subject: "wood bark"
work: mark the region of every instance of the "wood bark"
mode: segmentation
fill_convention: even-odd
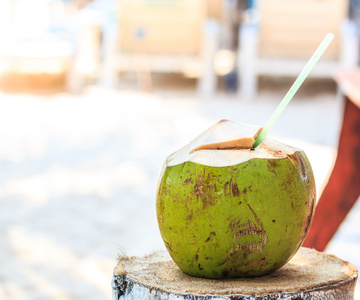
[[[252,278],[239,278],[223,280],[205,279],[188,276],[181,271],[172,260],[167,252],[157,252],[146,257],[121,257],[114,271],[112,283],[113,293],[113,300],[153,300],[157,299],[162,300],[243,300],[273,300],[277,299],[298,300],[303,299],[307,300],[334,299],[350,300],[354,298],[354,291],[358,273],[355,266],[332,255],[325,254],[312,249],[301,248],[291,261],[275,272],[264,276]]]

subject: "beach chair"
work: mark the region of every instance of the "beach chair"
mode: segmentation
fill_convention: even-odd
[[[104,64],[106,70],[103,74],[102,82],[116,82],[119,73],[132,72],[142,76],[138,77],[140,85],[145,85],[149,83],[151,73],[181,73],[188,77],[199,78],[198,87],[202,94],[212,94],[216,87],[216,77],[212,65],[213,57],[217,49],[217,42],[219,29],[216,21],[208,18],[208,6],[211,1],[195,0],[117,0],[118,11],[117,9],[118,30],[108,42]]]
[[[259,76],[296,77],[301,71],[327,33],[332,32],[335,36],[333,41],[308,77],[323,78],[332,78],[339,66],[350,69],[356,67],[358,60],[358,37],[355,24],[348,19],[349,2],[345,0],[305,0],[301,1],[291,0],[259,0],[250,11],[247,21],[239,29],[239,63],[238,67],[239,81],[239,91],[241,98],[252,99],[256,97]]]

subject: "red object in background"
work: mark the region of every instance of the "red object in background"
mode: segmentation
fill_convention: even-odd
[[[352,72],[340,73],[337,78],[338,82],[343,89],[345,96],[345,105],[342,125],[338,148],[338,153],[334,167],[328,182],[321,196],[317,205],[314,218],[308,235],[303,245],[304,247],[314,248],[319,251],[323,251],[357,200],[360,194],[360,90],[360,71]]]

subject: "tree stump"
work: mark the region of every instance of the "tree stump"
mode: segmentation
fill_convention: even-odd
[[[289,300],[312,299],[339,299],[343,300],[354,299],[354,292],[358,273],[355,266],[334,256],[306,248],[301,248],[291,261],[280,269],[270,274],[254,278],[240,278],[220,280],[199,278],[188,276],[181,271],[166,252],[157,252],[145,257],[126,257],[120,258],[114,272],[112,284],[113,292],[113,300],[135,299],[144,300],[163,299],[173,300],[177,299],[196,300],[218,300],[222,299],[235,300],[285,299]]]

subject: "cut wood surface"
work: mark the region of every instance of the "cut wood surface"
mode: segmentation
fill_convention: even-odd
[[[113,300],[134,299],[188,299],[205,300],[226,299],[230,300],[251,299],[341,299],[354,299],[354,291],[358,273],[355,266],[334,256],[306,248],[300,248],[297,254],[284,266],[271,274],[254,278],[241,278],[222,280],[207,279],[192,277],[185,274],[179,269],[166,252],[157,252],[145,257],[120,257],[114,272],[112,285],[113,289]]]

